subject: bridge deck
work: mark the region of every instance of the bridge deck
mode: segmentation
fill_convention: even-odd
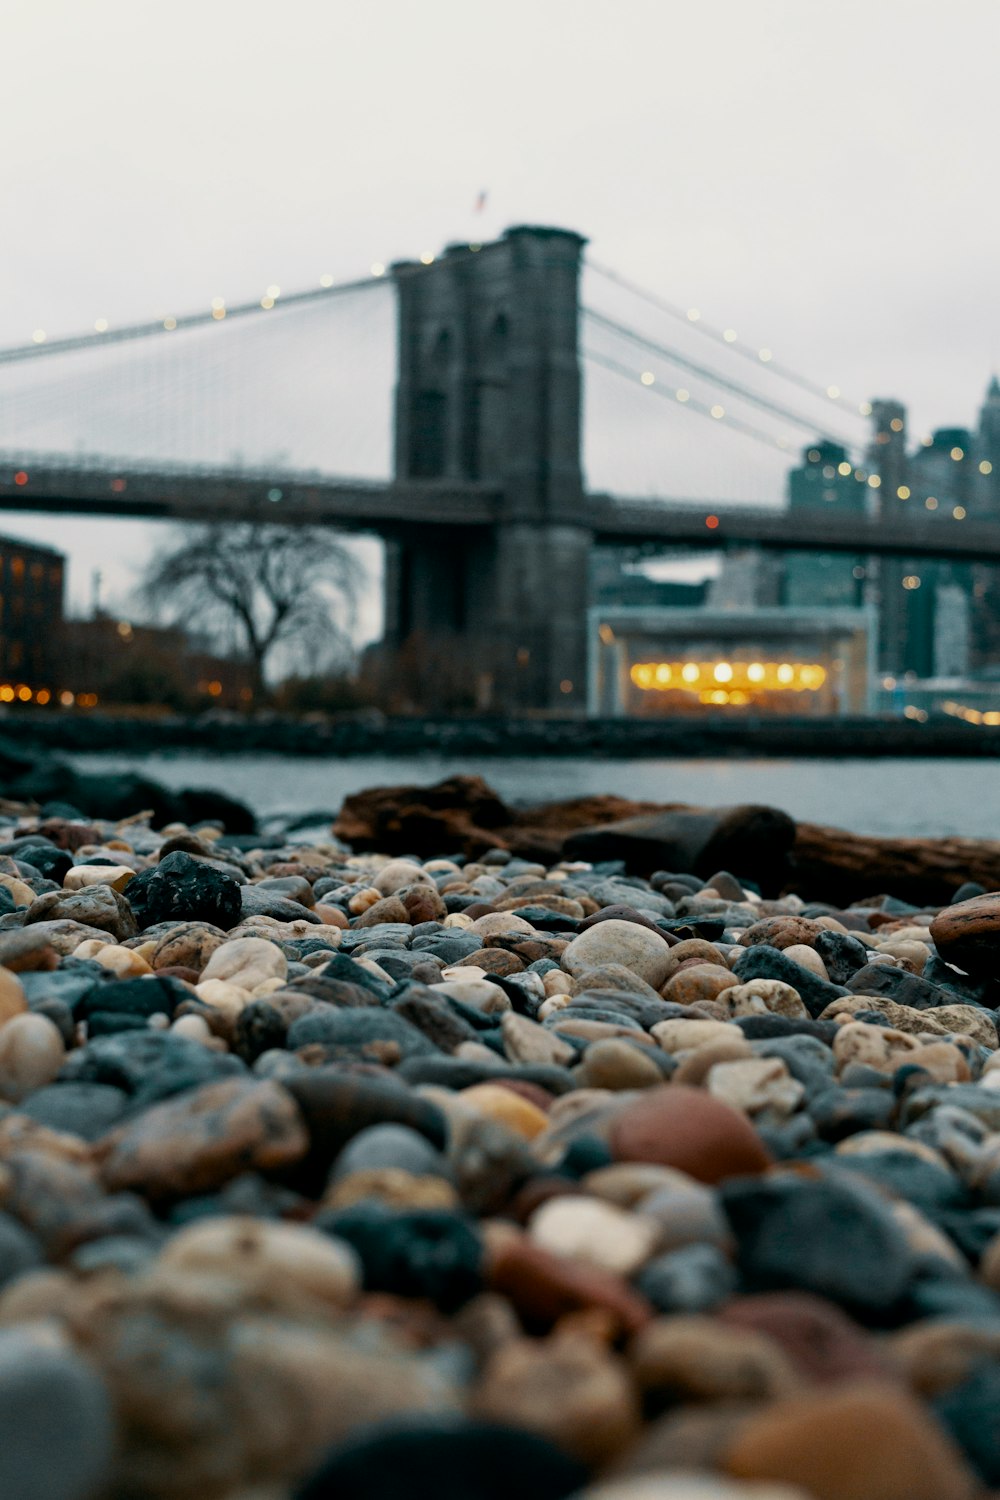
[[[388,535],[414,527],[487,527],[503,520],[503,496],[495,486],[459,481],[365,481],[294,472],[282,475],[235,469],[149,467],[103,459],[71,465],[44,455],[0,456],[0,510],[185,521],[260,520],[330,525],[344,530]],[[637,500],[594,493],[573,518],[593,531],[596,543],[708,550],[750,546],[778,549],[1000,563],[1000,523],[946,516],[885,519],[835,511],[797,511],[673,500]]]

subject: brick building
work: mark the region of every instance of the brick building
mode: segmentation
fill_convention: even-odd
[[[26,700],[28,693],[50,693],[55,689],[60,644],[64,623],[65,557],[55,549],[0,534],[0,696],[9,701],[15,695]]]

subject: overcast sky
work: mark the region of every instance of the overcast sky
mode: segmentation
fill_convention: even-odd
[[[379,0],[283,0],[6,0],[0,18],[4,65],[0,104],[0,345],[85,329],[101,316],[114,323],[256,296],[273,281],[288,289],[364,274],[368,267],[524,222],[563,224],[587,234],[594,256],[817,379],[861,397],[892,394],[908,402],[914,431],[973,422],[990,373],[1000,365],[997,59],[1000,55],[999,0],[538,0]],[[108,600],[122,600],[152,535],[148,528],[6,516],[3,529],[43,538],[72,552],[74,604],[87,599],[90,570],[100,561]],[[716,428],[688,414],[668,427],[685,483],[703,459],[710,473]],[[489,193],[485,213],[472,213],[479,192]]]

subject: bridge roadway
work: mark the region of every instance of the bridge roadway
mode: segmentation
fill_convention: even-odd
[[[335,526],[343,530],[389,536],[417,527],[491,527],[502,520],[503,496],[496,486],[458,481],[374,481],[338,478],[303,472],[265,473],[240,468],[143,466],[129,460],[58,461],[47,455],[0,455],[0,510],[197,522],[249,519]],[[880,518],[835,511],[794,512],[703,501],[631,499],[593,493],[571,520],[591,530],[598,544],[708,550],[748,547],[1000,563],[1000,524],[945,516],[936,519]]]

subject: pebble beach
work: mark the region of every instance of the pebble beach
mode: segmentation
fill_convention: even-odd
[[[210,823],[90,819],[70,805],[0,810],[0,1495],[6,1500],[502,1500],[987,1500],[1000,1489],[1000,894],[966,882],[945,905],[921,906],[874,887],[840,906],[773,889],[755,868],[637,870],[626,858],[533,860],[501,846],[355,850],[341,832],[263,840]]]

